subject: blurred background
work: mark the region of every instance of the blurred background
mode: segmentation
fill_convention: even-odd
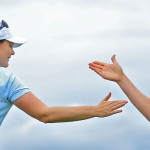
[[[150,82],[150,62],[149,58],[150,54],[150,1],[146,0],[50,0],[21,0],[1,0],[0,7],[0,18],[6,21],[9,25],[12,32],[16,35],[26,37],[29,41],[21,47],[15,50],[16,55],[10,61],[10,65],[8,69],[21,78],[32,91],[36,95],[49,106],[67,106],[90,105],[96,105],[110,92],[112,92],[111,100],[118,99],[128,99],[115,82],[108,81],[103,79],[88,68],[88,64],[95,60],[111,63],[110,57],[114,54],[128,76],[141,91],[148,96],[150,95],[150,90],[149,86]],[[95,118],[78,122],[44,124],[32,118],[14,106],[10,110],[1,127],[0,132],[0,150],[42,150],[47,150],[51,149],[60,150],[80,150],[84,149],[89,150],[149,150],[150,144],[149,140],[150,132],[150,127],[149,123],[136,109],[129,101],[126,106],[122,108],[123,112],[120,114],[105,118]]]

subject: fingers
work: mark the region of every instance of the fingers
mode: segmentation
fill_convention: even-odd
[[[127,102],[128,101],[123,101],[125,100],[121,101],[115,101],[117,102],[113,101],[112,100],[112,104],[110,108],[112,111],[113,111],[119,108],[124,106]]]
[[[98,106],[97,108],[98,108],[99,115],[97,116],[101,117],[105,117],[118,113],[122,112],[123,111],[118,109],[120,108],[127,104],[127,101],[123,100],[109,101],[107,100],[110,98],[111,94],[110,92],[105,98]]]
[[[98,61],[94,61],[94,62],[91,63],[94,64],[95,64],[103,66],[106,64],[103,62]]]
[[[110,115],[115,115],[113,114],[121,113],[123,111],[121,110],[115,110],[111,112]]]
[[[120,108],[127,104],[127,101],[118,101],[113,103],[112,104],[111,106],[108,114],[110,115],[108,116],[113,115],[119,113],[120,113],[123,111],[118,109]]]
[[[98,69],[103,69],[103,67],[104,65],[99,64],[99,62],[96,63],[92,62],[94,63],[89,63],[89,67],[94,67]]]
[[[104,65],[99,65],[99,62],[95,63],[89,63],[89,68],[94,71],[99,75],[101,75],[103,70],[104,70],[103,66],[104,68]]]
[[[97,67],[98,68],[102,68],[106,63],[98,61],[93,61],[95,62],[89,63],[90,67],[91,65]],[[115,55],[114,54],[111,58],[112,62],[114,63],[118,63],[115,57],[117,56]]]
[[[97,68],[93,66],[89,66],[90,69],[94,71],[99,75],[101,75],[102,71],[102,69]]]

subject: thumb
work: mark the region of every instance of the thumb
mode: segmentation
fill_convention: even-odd
[[[111,96],[111,92],[109,92],[109,94],[102,100],[104,101],[108,101]]]
[[[111,58],[111,59],[114,65],[114,63],[117,63],[117,61],[115,57],[117,55],[113,55]]]

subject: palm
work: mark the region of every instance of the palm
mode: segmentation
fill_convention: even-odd
[[[109,80],[116,81],[120,80],[122,75],[123,75],[123,71],[119,64],[118,63],[115,58],[115,56],[112,56],[112,59],[111,57],[113,64],[107,64],[103,62],[100,62],[96,61],[92,63],[89,64],[90,69],[91,69],[97,73],[98,74],[105,79]]]
[[[121,67],[119,65],[111,64],[105,64],[102,69],[103,70],[99,71],[99,73],[104,79],[116,81],[120,79],[120,75],[122,71]]]

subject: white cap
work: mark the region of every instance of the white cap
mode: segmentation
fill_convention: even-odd
[[[10,31],[9,28],[8,24],[3,20],[1,20],[0,23],[0,40],[7,40],[14,43],[13,46],[13,48],[19,47],[20,46],[26,42],[27,42],[27,39],[19,37],[13,36]]]

